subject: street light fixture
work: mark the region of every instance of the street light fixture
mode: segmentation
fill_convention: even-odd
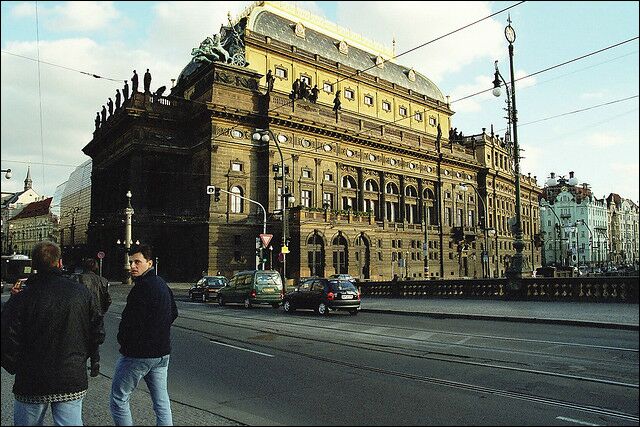
[[[279,153],[281,161],[280,170],[282,181],[282,246],[283,250],[281,252],[283,255],[283,276],[284,288],[286,288],[286,256],[288,236],[287,204],[294,199],[292,195],[286,191],[286,178],[284,158],[279,142],[286,142],[285,138],[276,137],[270,129],[256,129],[256,132],[252,136],[253,141],[261,141],[268,144],[272,140],[273,140]]]
[[[524,266],[523,250],[524,246],[522,229],[521,210],[520,167],[519,162],[520,156],[517,135],[517,116],[513,59],[513,43],[515,40],[515,31],[511,25],[511,20],[509,16],[507,26],[505,29],[505,36],[509,44],[510,73],[511,81],[511,92],[505,80],[500,73],[497,66],[497,60],[495,63],[495,74],[493,94],[498,98],[500,95],[500,89],[501,81],[504,85],[507,93],[507,98],[512,100],[508,107],[508,115],[513,127],[513,150],[515,169],[515,208],[516,212],[514,228],[515,228],[515,241],[514,245],[516,252],[513,256],[509,267],[505,273],[508,278],[522,278]]]
[[[11,169],[2,169],[1,172],[5,172],[5,178],[7,179],[11,179],[12,175],[12,173]]]
[[[125,249],[124,260],[124,267],[125,275],[123,279],[123,284],[127,284],[131,285],[132,281],[130,273],[129,254],[129,250],[132,243],[132,224],[131,222],[134,211],[131,205],[131,199],[132,195],[131,191],[127,191],[126,195],[127,199],[127,206],[124,210],[126,219],[125,226],[125,236],[124,245]]]

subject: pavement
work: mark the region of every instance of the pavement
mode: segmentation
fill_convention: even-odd
[[[362,312],[372,312],[441,318],[461,318],[504,321],[564,324],[569,325],[633,330],[638,330],[639,320],[638,304],[610,303],[513,301],[494,300],[407,298],[387,298],[363,297],[361,303]],[[111,381],[110,377],[101,373],[98,377],[89,379],[89,389],[83,405],[83,416],[85,425],[92,426],[113,425],[108,403]],[[217,425],[240,425],[235,422],[208,411],[197,409],[185,403],[172,400],[172,408],[175,425]],[[134,420],[137,425],[156,425],[150,397],[145,388],[141,387],[132,397],[131,406]],[[1,368],[1,426],[13,426],[13,396],[11,390],[14,378]],[[190,284],[179,283],[170,285],[176,297],[183,299]],[[51,415],[49,410],[45,419],[45,425],[53,425]],[[113,283],[114,287],[124,286]]]

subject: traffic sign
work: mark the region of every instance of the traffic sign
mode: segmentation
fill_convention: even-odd
[[[281,253],[286,254],[290,252],[287,246],[285,244],[283,247],[282,245]]]
[[[272,234],[260,234],[260,239],[262,243],[265,248],[269,246],[269,242],[270,243],[273,236]]]
[[[103,259],[105,257],[105,253],[103,251],[99,251],[97,254],[97,256],[99,259]]]

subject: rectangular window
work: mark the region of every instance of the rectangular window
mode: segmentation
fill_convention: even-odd
[[[329,173],[325,173],[324,176],[325,181],[329,182],[333,182],[333,174]]]
[[[421,122],[423,119],[422,112],[416,112],[414,115],[414,119],[417,121]]]
[[[305,83],[310,86],[311,86],[311,78],[307,76],[301,75],[300,77],[300,81]]]
[[[366,96],[365,95],[364,100],[365,105],[369,105],[369,106],[373,105],[373,97],[370,96]]]
[[[280,78],[285,79],[287,78],[287,70],[283,68],[279,67],[276,67],[275,70],[275,76]]]
[[[333,194],[331,193],[323,193],[323,208],[329,209],[333,209]]]
[[[432,126],[436,126],[436,118],[432,116],[430,116],[429,119],[429,124]]]
[[[471,227],[475,226],[474,219],[474,211],[468,211],[468,226]]]
[[[385,101],[385,102],[382,103],[382,109],[385,111],[391,111],[391,105],[390,103]]]
[[[457,209],[456,224],[456,226],[463,226],[463,222],[462,224],[463,218],[463,210],[461,209]]]
[[[301,202],[302,206],[307,207],[311,207],[312,196],[312,192],[308,190],[302,190],[301,193]]]
[[[452,226],[451,208],[450,207],[446,207],[448,208],[445,208],[445,224],[450,227]]]
[[[311,171],[309,170],[302,170],[302,178],[311,178]]]
[[[323,90],[328,93],[332,93],[333,91],[333,85],[329,83],[325,82],[323,85]]]
[[[233,171],[240,172],[243,170],[243,165],[240,163],[236,162],[232,162],[231,166],[231,170]]]
[[[399,115],[402,116],[407,116],[407,111],[406,107],[400,106],[399,109]]]
[[[276,201],[276,210],[281,210],[282,208],[282,188],[280,187],[277,188]]]
[[[345,99],[354,99],[354,91],[349,89],[345,89],[344,91],[344,95]]]

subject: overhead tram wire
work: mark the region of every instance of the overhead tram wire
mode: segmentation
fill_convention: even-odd
[[[38,3],[36,0],[35,5],[36,27],[36,33],[37,43],[36,43],[38,62],[37,61],[38,79],[38,87],[39,109],[40,138],[41,146],[41,159],[43,163],[44,163],[44,149],[43,126],[43,117],[42,102],[41,79],[40,63],[39,58],[40,58],[39,49],[39,32],[38,9]],[[44,164],[42,166],[42,177],[43,189],[46,185]]]

